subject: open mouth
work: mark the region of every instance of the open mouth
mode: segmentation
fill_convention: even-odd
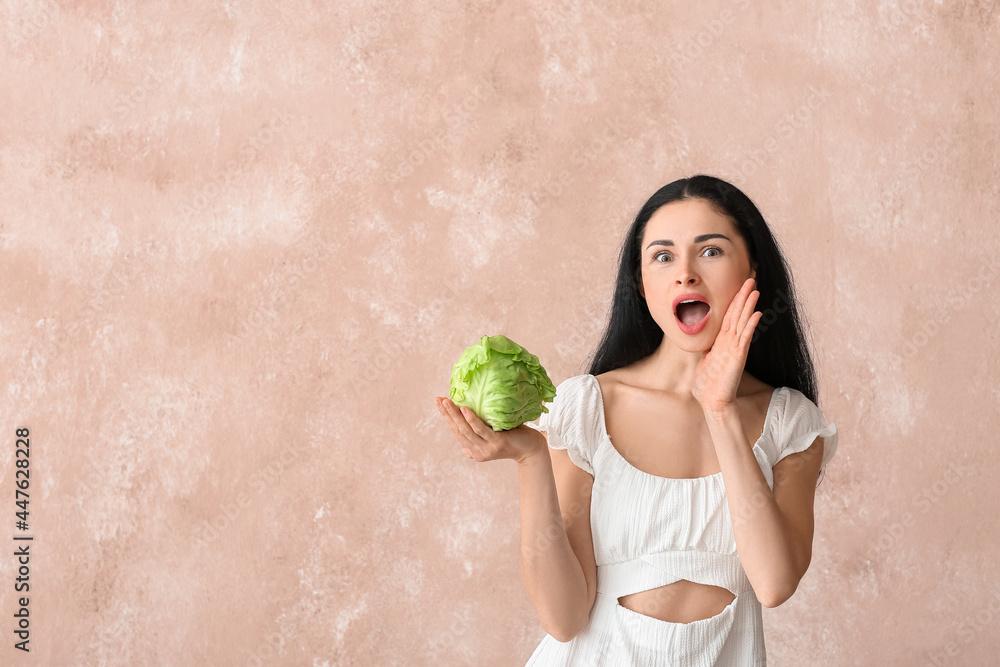
[[[711,308],[709,304],[700,297],[690,297],[692,298],[683,299],[676,304],[675,311],[675,316],[678,322],[678,326],[682,332],[692,335],[700,332],[707,324]]]

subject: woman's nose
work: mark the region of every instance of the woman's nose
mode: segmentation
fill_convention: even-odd
[[[678,284],[685,284],[683,285],[696,284],[700,279],[689,262],[679,261],[676,268],[675,278]]]

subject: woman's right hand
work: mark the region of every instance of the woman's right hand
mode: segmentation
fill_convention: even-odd
[[[511,459],[522,464],[534,455],[547,454],[547,441],[544,435],[535,429],[523,424],[507,431],[495,431],[478,417],[472,410],[455,404],[446,397],[435,397],[435,403],[441,413],[446,419],[465,456],[479,462],[502,459]]]

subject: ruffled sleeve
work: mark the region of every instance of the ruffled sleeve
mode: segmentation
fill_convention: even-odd
[[[592,429],[594,415],[590,403],[594,400],[587,391],[589,387],[585,380],[590,376],[582,375],[569,378],[557,385],[555,399],[545,407],[549,409],[539,417],[536,429],[546,433],[549,448],[566,450],[571,461],[578,467],[592,475],[594,474],[592,463],[594,444]]]
[[[818,437],[823,436],[823,454],[819,477],[823,476],[827,464],[837,451],[838,433],[835,422],[828,422],[819,407],[797,389],[785,387],[785,404],[781,414],[779,433],[776,439],[772,467],[788,455],[804,451],[809,448]]]

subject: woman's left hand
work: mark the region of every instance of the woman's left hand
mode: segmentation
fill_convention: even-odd
[[[695,371],[692,393],[706,412],[721,411],[733,404],[741,379],[754,329],[763,313],[753,311],[760,293],[753,288],[756,280],[748,278],[730,304],[717,337],[711,349],[704,354]]]

